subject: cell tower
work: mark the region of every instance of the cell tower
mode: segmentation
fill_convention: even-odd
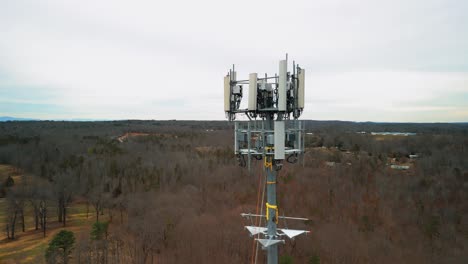
[[[265,215],[260,214],[242,213],[241,216],[252,219],[265,218],[266,226],[244,226],[248,231],[267,253],[268,264],[278,264],[278,244],[285,243],[284,237],[291,239],[310,231],[284,228],[277,228],[279,219],[308,220],[303,218],[280,216],[276,197],[277,173],[282,168],[284,160],[291,163],[296,163],[299,155],[304,153],[304,127],[302,122],[298,120],[304,107],[305,71],[293,62],[293,72],[288,72],[287,67],[288,63],[286,54],[286,59],[279,62],[279,73],[269,77],[266,73],[263,78],[259,78],[257,73],[251,73],[248,80],[237,80],[237,75],[234,66],[224,78],[224,109],[229,121],[234,121],[237,115],[246,115],[250,121],[235,121],[235,136],[234,149],[241,166],[248,165],[249,171],[251,166],[251,159],[263,160],[263,164],[266,175],[266,186],[267,200],[265,204],[266,210]],[[243,86],[249,84],[248,109],[240,109],[243,93]]]

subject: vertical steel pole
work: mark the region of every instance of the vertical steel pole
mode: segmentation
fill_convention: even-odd
[[[248,143],[248,156],[247,154],[248,160],[248,169],[250,175],[252,173],[251,168],[251,136],[251,121],[247,121],[248,123],[247,137]]]
[[[267,180],[267,203],[271,206],[277,206],[276,195],[276,182],[277,174],[272,165],[265,167]],[[268,217],[267,228],[268,239],[275,239],[277,234],[276,215],[276,210],[269,209],[268,212]],[[267,248],[267,264],[278,264],[278,245],[272,245]],[[266,120],[266,130],[274,130],[273,121],[273,114],[268,114]],[[269,155],[264,157],[269,163],[273,164],[274,155]]]

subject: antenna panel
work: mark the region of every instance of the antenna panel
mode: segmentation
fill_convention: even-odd
[[[231,95],[230,86],[230,76],[225,76],[224,79],[224,110],[225,112],[229,112],[230,110],[230,99]]]
[[[283,121],[275,121],[274,124],[274,158],[278,160],[284,159],[285,157],[285,122]]]
[[[298,92],[298,108],[302,109],[304,108],[305,90],[305,69],[300,69],[300,71],[298,73],[298,79],[299,83]]]
[[[278,102],[278,111],[286,111],[286,93],[287,85],[286,87],[287,77],[287,61],[285,60],[281,60],[279,64],[279,73]]]
[[[249,87],[248,110],[253,111],[257,110],[257,73],[251,73],[249,76]]]

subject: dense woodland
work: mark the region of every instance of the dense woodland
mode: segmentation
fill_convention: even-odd
[[[254,159],[252,171],[239,166],[233,153],[233,123],[217,121],[126,121],[104,122],[6,122],[0,123],[0,164],[11,164],[24,174],[21,184],[9,178],[1,179],[0,195],[7,203],[7,223],[1,227],[8,240],[13,241],[24,229],[25,206],[34,209],[27,211],[35,220],[35,228],[47,236],[47,223],[58,222],[67,227],[68,211],[72,204],[84,203],[97,223],[105,217],[110,225],[105,235],[77,234],[71,260],[75,263],[250,263],[253,252],[252,240],[242,226],[252,224],[239,215],[243,212],[256,212],[259,177],[263,177],[261,162]],[[306,121],[306,153],[297,164],[286,164],[279,172],[278,199],[280,214],[310,218],[305,222],[279,222],[281,226],[309,229],[312,233],[280,246],[281,263],[468,263],[468,124],[359,123],[330,121]],[[370,131],[417,133],[413,136],[373,136]],[[390,164],[408,164],[409,170],[392,170]],[[264,253],[260,251],[258,263],[265,263]],[[35,261],[45,262],[43,256]],[[118,138],[130,132],[131,136]]]

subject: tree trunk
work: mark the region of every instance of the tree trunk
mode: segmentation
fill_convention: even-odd
[[[43,237],[46,237],[46,233],[47,217],[47,211],[45,206],[43,209],[43,215],[42,213],[43,221],[42,219],[43,225]]]
[[[143,248],[143,262],[141,263],[146,263],[147,262],[148,252],[146,252]]]
[[[41,211],[39,213],[39,218],[41,231],[43,229],[43,225],[44,225],[43,221],[43,217]]]
[[[15,228],[17,213],[17,211],[15,211],[13,221],[12,219],[11,228],[11,239],[14,239],[15,237]]]
[[[41,202],[41,217],[42,229],[43,235],[45,238],[47,226],[47,207],[45,202]]]
[[[67,251],[64,251],[63,254],[63,262],[64,264],[68,264],[68,258]]]
[[[99,206],[95,206],[96,216],[96,222],[99,222]]]
[[[25,222],[24,213],[24,209],[21,209],[20,214],[21,212],[22,227],[22,232],[25,232]]]
[[[39,213],[37,207],[34,208],[35,216],[35,230],[38,230],[39,228]]]
[[[63,208],[62,201],[63,200],[59,199],[58,208],[58,212],[57,217],[58,215],[58,221],[61,222],[62,222],[63,217],[62,216],[63,212],[62,210]]]
[[[63,214],[62,216],[63,218],[63,227],[67,226],[66,225],[66,206],[64,205],[62,210]]]
[[[113,218],[113,214],[112,209],[108,209],[109,211],[109,218],[110,218],[109,222],[112,222]]]

